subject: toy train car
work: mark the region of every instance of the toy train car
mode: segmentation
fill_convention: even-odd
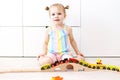
[[[106,66],[102,64],[95,64],[87,62],[83,60],[81,60],[79,61],[80,65],[81,65],[85,66],[89,68],[96,69],[106,69]]]
[[[85,62],[87,61],[81,60],[80,59],[79,64],[87,67],[89,68],[96,69],[98,69],[109,70],[116,71],[120,72],[120,67],[119,67],[113,65],[109,65],[99,64],[96,63],[96,64]]]
[[[107,69],[106,67],[107,70],[117,71],[118,67],[117,69],[117,66],[111,65],[107,65]]]
[[[89,63],[83,60],[81,60],[80,59],[79,64],[89,68],[96,69],[98,67],[97,64]]]
[[[81,65],[88,67],[88,62],[84,61],[85,60],[80,60],[79,63]]]
[[[51,67],[51,65],[50,64],[46,64],[41,66],[41,70],[44,70],[52,68]]]
[[[69,58],[69,62],[72,63],[79,63],[79,61],[77,59],[73,58]]]
[[[78,63],[80,62],[76,59],[72,58],[67,59],[69,58],[65,58],[64,60],[56,61],[55,63],[49,64],[45,64],[41,66],[41,70],[45,70],[51,68],[52,68],[59,65],[59,64],[68,63]]]

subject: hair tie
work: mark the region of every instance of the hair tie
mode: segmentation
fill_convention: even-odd
[[[65,9],[69,9],[69,8],[68,4],[65,8],[64,6]]]
[[[48,11],[49,9],[48,5],[45,9],[46,10]]]

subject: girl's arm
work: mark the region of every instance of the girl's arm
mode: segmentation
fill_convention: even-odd
[[[49,29],[47,28],[45,32],[45,36],[42,47],[42,54],[41,52],[38,56],[39,59],[41,55],[42,56],[43,56],[47,54],[47,50],[49,38],[48,31],[49,33]]]
[[[48,36],[49,29],[47,29],[45,33],[45,38],[43,44],[43,49],[41,50],[43,50],[42,54],[46,55],[47,54],[48,46],[49,38],[49,34]]]
[[[78,48],[75,40],[73,36],[72,29],[70,26],[68,30],[69,34],[69,39],[72,46],[74,50],[77,54],[78,55],[85,57],[84,56],[81,52],[80,52]]]

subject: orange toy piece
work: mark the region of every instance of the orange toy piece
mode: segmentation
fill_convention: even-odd
[[[57,77],[52,77],[51,80],[63,80],[63,78],[59,76],[55,76]]]

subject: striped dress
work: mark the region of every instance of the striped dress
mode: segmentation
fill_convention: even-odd
[[[69,45],[68,40],[69,42],[68,38],[68,34],[66,28],[65,26],[64,29],[58,30],[53,30],[52,27],[49,33],[49,38],[48,49],[48,53],[52,53],[55,54],[56,53],[60,54],[63,53],[61,54],[68,52],[69,50]]]

